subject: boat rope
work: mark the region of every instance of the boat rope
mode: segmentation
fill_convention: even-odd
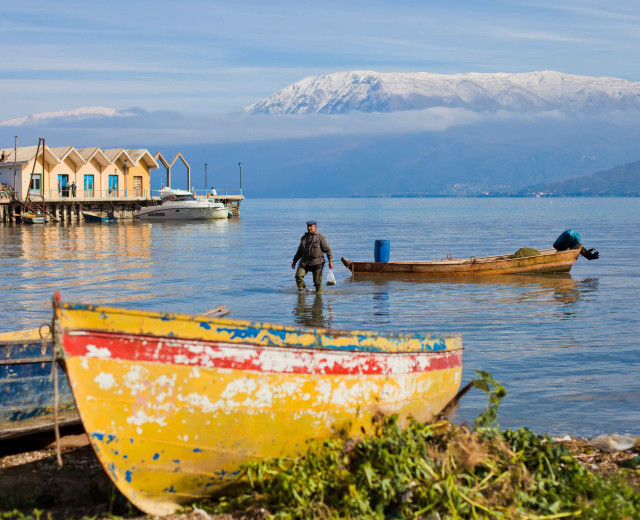
[[[41,324],[38,330],[41,339],[42,338],[48,338],[46,337],[52,336],[52,332],[51,325],[46,322]],[[43,334],[43,327],[47,327],[46,332],[47,333]]]
[[[384,266],[378,271],[378,273],[382,273],[387,268],[389,264],[389,262],[386,262]]]
[[[58,411],[59,403],[59,387],[56,350],[54,346],[52,365],[54,384],[54,428],[56,443],[56,454],[58,465],[61,469],[63,465],[61,454],[61,446]]]
[[[59,422],[59,386],[58,363],[59,359],[57,345],[53,333],[52,335],[54,324],[44,323],[39,328],[43,343],[45,346],[46,338],[50,336],[53,340],[52,353],[52,367],[54,391],[54,401],[53,405],[54,421],[54,430],[56,446],[56,455],[58,466],[60,469],[63,465],[61,454],[61,444]],[[42,335],[42,328],[45,326],[49,327],[49,332],[46,337]]]

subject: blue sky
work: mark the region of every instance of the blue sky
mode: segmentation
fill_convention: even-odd
[[[549,0],[512,2],[444,1],[321,1],[137,1],[92,2],[25,0],[18,2],[3,0],[0,18],[0,121],[36,113],[99,105],[119,109],[138,107],[148,111],[175,110],[191,117],[234,112],[306,76],[346,70],[457,72],[522,72],[536,70],[554,70],[574,74],[617,77],[640,82],[640,1]]]

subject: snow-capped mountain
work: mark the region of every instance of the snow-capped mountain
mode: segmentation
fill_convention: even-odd
[[[23,117],[0,122],[0,126],[25,126],[23,125],[45,124],[53,119],[58,120],[62,119],[72,121],[97,118],[107,118],[129,116],[134,114],[130,112],[122,112],[112,108],[94,106],[92,107],[83,107],[71,110],[39,113],[34,113]]]
[[[500,110],[527,111],[559,110],[565,112],[593,112],[640,108],[640,82],[631,82],[616,78],[579,76],[550,71],[519,73],[471,73],[446,75],[423,72],[413,73],[381,73],[370,71],[352,71],[307,77],[244,109],[249,114],[302,114],[313,113],[340,114],[353,111],[370,112],[388,112],[442,107],[463,108],[478,111],[495,111]]]

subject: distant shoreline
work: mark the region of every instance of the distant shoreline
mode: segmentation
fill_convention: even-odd
[[[639,198],[640,194],[622,194],[618,195],[610,194],[603,195],[585,194],[494,194],[478,194],[474,195],[468,194],[463,195],[449,194],[385,194],[367,195],[353,194],[347,197],[354,198]]]

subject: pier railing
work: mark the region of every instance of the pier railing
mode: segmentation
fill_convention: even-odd
[[[56,201],[75,198],[90,199],[125,198],[148,198],[150,195],[148,190],[136,189],[131,190],[119,189],[108,189],[104,190],[92,189],[77,189],[74,191],[70,188],[63,188],[59,190],[55,189],[46,190],[45,200],[50,201]],[[31,195],[38,194],[40,193],[32,191]]]
[[[81,189],[77,187],[75,191],[70,187],[66,187],[61,189],[50,189],[41,194],[39,190],[32,190],[29,195],[36,196],[44,196],[45,201],[60,201],[76,199],[81,199],[85,200],[90,199],[103,200],[111,198],[125,198],[140,199],[160,196],[160,190],[124,189],[120,189],[112,188],[103,190],[93,189]],[[242,197],[242,189],[218,189],[214,194],[209,190],[195,190],[191,190],[198,197],[207,197],[209,198]],[[0,199],[4,196],[8,199],[13,198],[11,192],[0,192]]]
[[[210,191],[212,190],[190,190],[198,197],[210,197],[214,198],[217,197],[242,196],[242,189],[216,189],[215,194]]]

